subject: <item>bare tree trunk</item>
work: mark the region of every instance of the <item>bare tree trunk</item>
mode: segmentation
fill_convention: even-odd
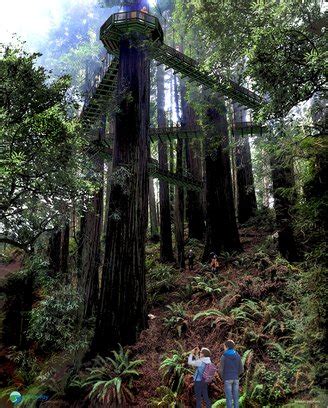
[[[51,272],[51,275],[54,276],[60,272],[61,260],[61,229],[57,227],[52,231],[50,235],[48,247],[49,261],[49,268]]]
[[[160,206],[160,256],[161,262],[173,262],[174,260],[172,244],[171,218],[170,209],[169,186],[167,182],[160,180],[159,184]],[[166,124],[164,107],[165,105],[164,80],[164,66],[158,66],[157,71],[157,117],[158,127],[165,127]],[[168,171],[168,155],[166,142],[159,141],[158,144],[159,168],[164,171]]]
[[[145,246],[148,210],[148,191],[149,187],[148,172],[149,146],[148,142],[150,73],[148,60],[145,50],[136,45],[136,39],[122,38],[120,42],[120,58],[118,78],[118,93],[121,97],[119,111],[116,115],[116,132],[114,141],[113,164],[113,182],[110,194],[109,214],[100,299],[93,350],[100,352],[106,352],[119,343],[123,345],[135,343],[139,332],[147,326],[146,313],[145,258]]]
[[[184,188],[182,187],[175,186],[174,207],[175,233],[178,265],[180,269],[185,269],[184,239]],[[183,173],[183,141],[178,138],[176,148],[176,173],[182,175]],[[180,112],[179,105],[179,95],[177,77],[173,74],[174,96],[176,115],[178,123],[181,122]]]
[[[175,232],[177,253],[178,265],[180,269],[184,269],[185,267],[184,237],[184,191],[183,187],[175,186],[175,207],[174,211],[175,217]],[[177,144],[177,166],[176,173],[182,175],[183,161],[183,141],[178,139]]]
[[[63,228],[55,228],[51,234],[49,240],[48,248],[49,262],[49,268],[51,272],[52,276],[60,274],[66,283],[68,282],[68,265],[69,243],[69,222],[66,222]]]
[[[80,242],[81,247],[80,254],[80,271],[79,288],[84,300],[83,315],[83,319],[87,319],[96,314],[98,301],[99,289],[99,278],[100,254],[100,242],[102,226],[103,204],[103,188],[101,187],[94,195],[88,204],[88,208],[83,214]],[[103,171],[104,163],[102,158],[97,154],[93,154],[92,158],[94,169],[101,181],[103,181]],[[106,118],[103,117],[101,127],[98,132],[98,142],[103,141],[105,136]]]
[[[149,199],[150,219],[150,225],[151,239],[154,243],[159,241],[159,239],[157,216],[154,187],[154,181],[151,177],[149,180]]]
[[[274,206],[276,217],[276,221],[278,229],[278,239],[279,249],[282,255],[290,262],[298,260],[298,256],[296,244],[293,232],[292,221],[292,208],[295,202],[292,191],[294,184],[294,174],[292,164],[287,161],[283,161],[282,157],[272,155],[270,161],[272,175]],[[284,191],[288,188],[289,192]]]
[[[70,233],[69,222],[67,221],[61,232],[61,272],[67,284],[70,280],[68,274],[69,264],[68,266],[69,254],[69,237]]]
[[[205,143],[206,190],[206,239],[203,259],[207,260],[210,252],[218,253],[223,250],[228,251],[237,250],[241,250],[234,208],[231,177],[230,162],[229,152],[227,151],[228,143],[226,111],[223,102],[220,107],[220,112],[214,108],[208,108],[206,113],[207,119],[207,127]]]
[[[188,221],[189,231],[189,238],[194,238],[199,240],[203,239],[205,230],[203,201],[201,192],[189,190],[187,192],[187,208],[186,212]],[[187,169],[190,174],[195,180],[202,181],[202,152],[201,143],[198,139],[192,141],[186,140],[185,143]],[[182,82],[181,87],[182,123],[182,127],[191,128],[196,128],[197,124],[194,110],[191,107],[187,102],[185,97],[186,93],[185,83]]]
[[[247,134],[240,134],[236,131],[235,138],[237,144],[236,149],[237,189],[237,210],[238,220],[240,223],[244,223],[255,214],[257,208],[254,184],[251,156],[249,141]],[[235,122],[239,122],[246,123],[246,110],[238,107],[234,103],[234,118]]]
[[[106,162],[107,166],[106,183],[106,188],[104,200],[105,202],[104,215],[103,213],[104,219],[103,231],[105,236],[107,229],[108,216],[109,208],[109,199],[111,186],[112,166],[112,157],[109,157]],[[109,124],[109,130],[111,137],[114,137],[115,133],[115,119],[112,115],[109,119],[110,123]]]

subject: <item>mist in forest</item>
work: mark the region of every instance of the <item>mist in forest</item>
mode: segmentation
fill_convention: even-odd
[[[52,72],[54,76],[68,74],[72,76],[73,82],[78,82],[78,74],[85,66],[86,60],[93,60],[89,67],[95,69],[97,61],[104,52],[103,47],[99,39],[99,28],[112,13],[118,11],[118,7],[110,7],[104,6],[97,0],[55,0],[51,1],[33,0],[26,2],[21,0],[17,2],[6,2],[2,7],[2,22],[0,30],[0,43],[8,43],[14,41],[25,42],[25,49],[32,52],[38,52],[43,55],[39,58],[39,63]]]

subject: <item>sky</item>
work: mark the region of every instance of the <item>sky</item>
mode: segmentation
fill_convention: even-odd
[[[26,40],[29,46],[33,48],[38,47],[38,44],[42,44],[51,28],[58,25],[63,17],[66,8],[73,4],[96,4],[98,0],[15,0],[7,1],[1,0],[0,35],[0,42],[4,43],[9,41],[13,33],[15,33],[24,40]],[[155,5],[156,0],[149,0],[150,5]]]
[[[0,38],[0,42],[8,42],[14,32],[23,40],[27,41],[28,46],[37,50],[38,46],[44,42],[51,28],[58,26],[68,6],[74,4],[96,3],[96,0],[18,0],[2,1],[1,8]]]

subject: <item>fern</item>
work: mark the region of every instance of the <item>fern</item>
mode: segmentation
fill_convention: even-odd
[[[160,365],[160,370],[163,372],[165,384],[174,392],[178,394],[182,393],[183,387],[183,381],[186,374],[191,374],[192,372],[187,365],[187,354],[180,343],[177,343],[180,349],[176,350],[171,350],[170,354],[173,355],[167,357],[162,361]]]
[[[150,403],[150,407],[176,408],[182,407],[182,405],[180,401],[179,400],[178,394],[177,392],[173,392],[170,388],[165,386],[161,386],[156,389],[156,393],[160,396],[152,398],[151,397]]]
[[[186,311],[182,303],[173,303],[170,305],[166,306],[169,311],[169,313],[168,317],[164,318],[164,326],[168,329],[173,331],[173,333],[178,335],[180,338],[182,334],[187,328]]]
[[[208,309],[210,310],[203,311],[196,314],[193,318],[194,321],[198,319],[202,318],[206,321],[209,320],[211,324],[211,327],[215,326],[219,327],[224,326],[232,327],[235,323],[235,319],[239,318],[237,314],[235,313],[230,314],[232,315],[227,315],[216,309]]]
[[[102,403],[110,404],[127,405],[133,403],[134,397],[131,391],[134,379],[140,375],[137,369],[143,362],[143,360],[138,360],[130,361],[129,355],[130,351],[124,351],[121,345],[119,345],[119,351],[112,351],[113,357],[114,358],[108,357],[97,356],[94,362],[94,367],[88,370],[89,374],[85,379],[83,383],[83,387],[91,388],[88,395],[88,398]]]

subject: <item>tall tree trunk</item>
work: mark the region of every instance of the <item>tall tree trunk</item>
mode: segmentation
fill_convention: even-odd
[[[175,233],[178,265],[180,269],[184,269],[185,265],[184,242],[184,188],[182,187],[175,186],[174,207]],[[183,172],[183,141],[178,138],[176,148],[176,173],[182,176]],[[175,108],[176,112],[177,122],[181,122],[179,104],[179,97],[178,84],[176,75],[173,75]]]
[[[189,229],[189,238],[192,238],[202,240],[204,236],[205,227],[204,220],[204,212],[202,194],[203,193],[191,190],[187,190],[187,198],[186,211]],[[195,180],[202,181],[202,156],[201,154],[202,150],[200,141],[195,139],[191,141],[185,139],[186,160],[187,170]],[[182,81],[181,85],[182,127],[191,128],[196,128],[197,125],[195,113],[191,106],[186,102],[186,90],[185,83]]]
[[[221,103],[220,110],[213,108],[208,108],[206,113],[207,119],[207,127],[205,143],[206,192],[206,239],[203,259],[207,260],[210,252],[218,253],[223,250],[228,251],[237,250],[241,250],[234,208],[229,153],[227,150],[228,146],[228,131],[226,115],[226,111],[223,103]]]
[[[249,141],[247,134],[241,134],[237,131],[235,134],[236,145],[237,191],[237,210],[238,220],[240,223],[244,223],[249,220],[250,217],[254,215],[257,209],[253,174],[251,156]],[[234,104],[234,121],[245,123],[246,121],[246,110],[241,108]]]
[[[106,160],[107,167],[107,171],[105,176],[106,178],[106,188],[104,200],[105,202],[104,215],[103,213],[104,220],[103,231],[106,235],[108,218],[109,206],[109,199],[111,186],[112,166],[112,157],[111,157]],[[109,121],[109,129],[110,137],[114,139],[115,131],[115,118],[114,116],[110,116]]]
[[[116,115],[116,132],[114,141],[113,164],[113,183],[110,194],[109,214],[104,263],[100,298],[93,349],[99,352],[106,352],[119,343],[123,345],[135,343],[139,332],[147,326],[145,302],[146,298],[145,273],[145,246],[148,210],[148,193],[149,185],[148,174],[149,144],[148,145],[150,71],[146,51],[136,43],[136,38],[122,38],[120,42],[120,58],[118,78],[118,93],[121,97],[119,111]]]
[[[182,187],[175,186],[175,207],[174,211],[175,217],[175,232],[177,253],[178,265],[180,269],[184,269],[185,267],[184,239],[184,188]],[[177,141],[177,160],[176,173],[182,175],[183,169],[183,142],[180,138]]]
[[[48,246],[49,266],[52,276],[54,276],[60,272],[61,258],[61,229],[57,227],[51,232],[50,236]]]
[[[63,228],[56,227],[52,232],[50,236],[48,246],[49,266],[52,276],[60,274],[66,283],[68,282],[68,264],[69,242],[69,222],[66,222]]]
[[[103,188],[101,187],[94,195],[88,204],[88,208],[84,213],[82,223],[80,244],[82,245],[80,255],[81,256],[80,265],[81,270],[79,283],[80,291],[83,297],[84,303],[82,320],[87,319],[96,314],[99,290],[99,277],[100,255],[100,243],[102,222],[103,204]],[[96,173],[101,181],[103,180],[103,171],[104,163],[102,158],[97,153],[92,155],[93,166]],[[103,116],[101,127],[98,132],[98,142],[104,141],[106,120]]]
[[[149,181],[149,200],[150,220],[150,224],[151,240],[154,242],[158,242],[159,240],[158,225],[157,218],[156,203],[155,199],[154,182],[152,178],[150,178]]]
[[[170,209],[169,186],[167,182],[160,180],[159,183],[160,209],[160,256],[161,262],[173,262],[174,260],[172,244],[171,218]],[[166,123],[164,106],[165,107],[164,76],[164,68],[161,64],[157,69],[157,119],[158,127],[165,127]],[[161,170],[168,171],[168,162],[167,143],[159,140],[158,145],[159,167]]]
[[[276,155],[272,155],[270,160],[273,188],[274,206],[276,217],[276,221],[278,229],[278,243],[281,254],[290,262],[295,261],[298,259],[297,249],[293,232],[292,221],[292,208],[295,203],[292,190],[294,187],[294,174],[292,164],[285,160],[280,156]],[[287,188],[289,192],[284,191]]]
[[[67,284],[70,280],[68,274],[69,264],[68,266],[69,254],[69,238],[70,232],[69,223],[68,220],[65,224],[65,225],[61,231],[61,272],[64,279]]]

